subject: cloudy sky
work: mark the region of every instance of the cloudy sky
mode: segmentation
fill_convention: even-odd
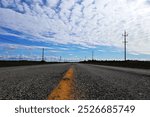
[[[127,48],[128,54],[128,59],[150,59],[150,0],[0,0],[0,58],[9,58],[22,57],[26,58],[30,56],[30,58],[36,58],[40,57],[42,48],[46,48],[46,56],[52,59],[59,58],[59,56],[63,56],[64,58],[73,59],[87,58],[91,58],[91,52],[94,51],[94,55],[96,59],[123,59],[123,39],[122,35],[125,29],[128,34],[127,40],[128,40]]]

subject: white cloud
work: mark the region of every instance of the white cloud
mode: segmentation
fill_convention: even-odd
[[[18,44],[12,44],[0,43],[0,46],[6,49],[7,50],[11,50],[23,48],[21,49],[44,49],[42,48],[46,49],[51,50],[55,49],[51,47],[39,46],[29,46]]]
[[[72,56],[74,54],[71,53],[68,55]]]
[[[150,4],[149,0],[83,0],[80,2],[77,0],[45,0],[45,4],[42,0],[25,0],[22,4],[21,0],[1,0],[0,3],[2,4],[0,10],[0,26],[10,28],[32,36],[37,38],[30,38],[30,40],[37,41],[51,42],[55,42],[63,44],[78,44],[87,47],[97,46],[101,45],[106,46],[112,46],[120,48],[124,47],[123,46],[123,38],[121,35],[125,29],[126,29],[129,34],[128,38],[128,50],[130,53],[143,54],[150,54],[149,49],[150,51],[150,29],[149,31],[150,23]],[[49,35],[43,35],[46,34],[50,34],[49,31],[54,33],[52,37]],[[3,33],[2,29],[0,29],[0,33]]]
[[[103,50],[97,50],[100,52],[106,52]]]

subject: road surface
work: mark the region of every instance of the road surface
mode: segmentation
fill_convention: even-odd
[[[97,65],[83,64],[76,63],[72,64],[67,62],[66,64],[62,64],[40,65],[28,66],[10,67],[0,68],[0,99],[21,99],[25,100],[30,99],[30,100],[39,99],[43,100],[48,99],[76,99],[74,100],[80,99],[93,100],[128,99],[140,100],[145,99],[150,99],[150,70],[135,69],[129,68],[114,67]]]

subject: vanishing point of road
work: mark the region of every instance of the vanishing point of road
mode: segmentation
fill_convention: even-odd
[[[0,99],[35,100],[39,99],[40,100],[47,100],[45,99],[54,100],[67,100],[71,99],[80,100],[84,99],[87,100],[112,100],[116,99],[123,100],[121,99],[129,100],[136,99],[134,100],[150,99],[150,70],[136,69],[119,67],[115,67],[96,65],[86,64],[72,63],[74,64],[68,63],[64,63],[60,64],[54,64],[26,66],[12,67],[0,67]]]

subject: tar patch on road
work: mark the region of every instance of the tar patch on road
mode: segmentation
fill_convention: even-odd
[[[74,80],[74,71],[72,66],[66,73],[58,85],[48,96],[48,100],[68,100],[73,99],[73,94]]]

